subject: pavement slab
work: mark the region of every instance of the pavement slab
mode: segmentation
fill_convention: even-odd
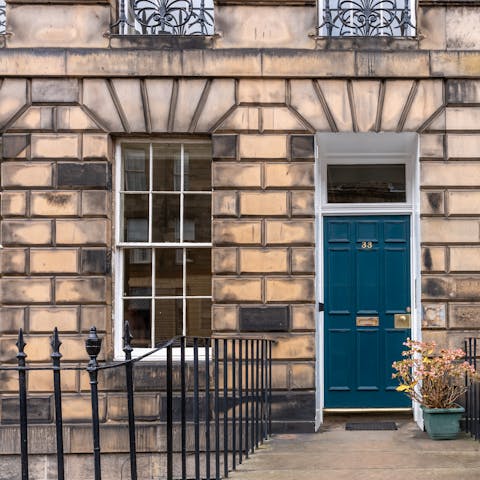
[[[317,479],[340,480],[457,480],[480,479],[480,442],[475,441],[465,434],[461,434],[457,439],[448,441],[433,441],[414,423],[411,417],[396,417],[389,419],[396,422],[398,431],[345,431],[345,423],[352,419],[339,417],[327,418],[319,432],[315,434],[288,434],[276,435],[266,442],[230,476],[234,480],[304,480]],[[363,417],[357,421],[367,421],[372,419]]]

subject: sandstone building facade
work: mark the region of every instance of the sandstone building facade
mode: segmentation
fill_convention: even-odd
[[[480,329],[480,99],[480,8],[475,2],[420,0],[417,5],[395,2],[368,27],[354,15],[352,4],[345,11],[311,0],[223,0],[194,3],[190,23],[172,27],[179,9],[161,21],[139,3],[109,0],[7,1],[0,34],[1,222],[1,283],[0,360],[14,361],[16,330],[25,328],[29,361],[49,362],[49,335],[56,325],[62,334],[64,360],[74,363],[85,361],[84,334],[94,324],[106,339],[103,359],[121,359],[121,325],[125,319],[132,323],[138,353],[175,334],[274,335],[275,426],[279,430],[312,431],[321,424],[324,408],[410,408],[392,390],[390,364],[399,354],[406,336],[457,346]],[[87,379],[74,371],[64,376],[66,423],[88,419]],[[37,399],[39,422],[51,420],[50,379],[38,372],[28,380]],[[107,381],[101,403],[103,419],[112,423],[122,418],[118,395]],[[3,374],[1,383],[2,423],[9,424],[15,414],[9,402],[17,384],[14,376]],[[158,397],[143,394],[143,417],[159,416]],[[145,385],[152,381],[146,367]]]

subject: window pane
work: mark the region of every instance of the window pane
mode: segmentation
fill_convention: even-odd
[[[361,203],[406,202],[406,188],[405,165],[387,165],[328,165],[327,170],[328,194],[328,203]]]
[[[155,301],[155,344],[169,339],[177,335],[182,335],[183,326],[182,303],[182,299],[164,299]]]
[[[124,296],[148,296],[152,295],[151,280],[152,273],[151,268],[151,249],[126,249],[124,252]]]
[[[188,191],[207,191],[211,190],[211,146],[207,144],[184,145],[184,190]]]
[[[175,194],[171,195],[153,194],[152,213],[152,233],[154,242],[180,242],[180,196]]]
[[[211,295],[211,249],[186,249],[186,295],[195,296]]]
[[[151,347],[151,299],[137,299],[133,300],[124,300],[124,320],[129,322],[130,328],[133,336],[132,345],[134,347]]]
[[[186,304],[186,309],[187,335],[194,336],[209,336],[211,333],[211,299],[187,299]]]
[[[124,144],[122,149],[123,151],[123,189],[127,191],[149,191],[149,144]]]
[[[123,240],[129,242],[148,242],[148,195],[142,194],[122,194],[122,198],[124,217],[124,223]]]
[[[153,146],[153,191],[180,191],[181,187],[181,144],[157,144]]]
[[[155,279],[156,283],[155,290],[155,294],[157,297],[162,296],[183,296],[183,270],[182,266],[183,256],[183,249],[172,249],[156,249],[155,268]]]
[[[211,242],[211,195],[204,195],[186,194],[184,200],[184,215],[185,219],[184,224],[184,242]]]

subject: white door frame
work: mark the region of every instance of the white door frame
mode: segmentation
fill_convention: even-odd
[[[414,133],[345,133],[331,134],[317,133],[315,145],[315,187],[316,285],[316,404],[315,431],[323,424],[324,389],[324,313],[319,311],[319,304],[324,302],[323,218],[327,216],[384,215],[410,215],[410,240],[411,302],[412,312],[411,337],[415,340],[421,340],[421,280],[420,215],[420,199],[419,136]],[[406,163],[407,203],[376,204],[328,204],[326,186],[326,166],[332,164],[371,164]],[[419,405],[414,402],[413,406],[414,420],[423,429],[423,419]]]

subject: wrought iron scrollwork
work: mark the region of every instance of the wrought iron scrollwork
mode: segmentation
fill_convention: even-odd
[[[119,0],[119,19],[112,28],[118,28],[118,33],[123,34],[158,35],[212,35],[214,31],[214,9],[213,0]]]
[[[365,37],[378,36],[402,37],[415,35],[415,28],[409,0],[324,0],[323,7],[320,12],[320,34],[328,36],[361,36]]]
[[[0,34],[5,34],[6,32],[6,5],[5,0],[0,0]]]

